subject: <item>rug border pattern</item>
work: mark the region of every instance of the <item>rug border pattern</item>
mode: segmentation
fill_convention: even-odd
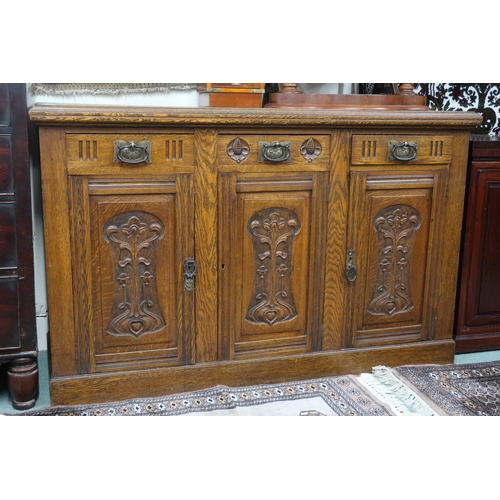
[[[358,383],[356,376],[342,376],[287,383],[251,386],[232,388],[225,386],[218,386],[205,390],[156,398],[132,399],[120,402],[62,407],[54,407],[22,413],[25,416],[169,416],[233,409],[242,406],[251,406],[279,402],[321,397],[337,416],[393,416],[391,409]]]

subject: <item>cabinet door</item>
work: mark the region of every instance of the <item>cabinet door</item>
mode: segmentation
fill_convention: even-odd
[[[439,236],[442,224],[445,199],[446,171],[432,172],[376,172],[370,173],[358,171],[351,173],[350,211],[346,274],[350,320],[350,337],[349,342],[350,346],[382,345],[388,343],[418,341],[431,337],[431,324],[437,309],[437,291],[436,286],[439,274],[440,248]]]
[[[460,303],[458,311],[457,332],[457,345],[461,352],[491,348],[500,345],[500,254],[499,250],[500,240],[500,162],[477,162],[472,163],[463,254],[460,294]]]
[[[321,349],[321,334],[324,268],[327,172],[313,172],[306,174],[246,174],[228,173],[220,174],[219,198],[221,203],[219,229],[220,359],[233,359],[302,353]]]
[[[186,286],[183,279],[185,259],[194,257],[192,175],[176,175],[169,177],[144,179],[132,178],[96,178],[70,177],[71,196],[72,252],[77,262],[73,267],[73,275],[78,342],[79,373],[188,364],[193,363],[194,314],[192,289]]]

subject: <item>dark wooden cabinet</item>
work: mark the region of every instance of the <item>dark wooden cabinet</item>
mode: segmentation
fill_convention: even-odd
[[[480,120],[479,114],[424,111],[251,109],[247,110],[125,108],[36,105],[30,112],[32,120],[39,125],[50,319],[51,403],[69,404],[162,395],[221,385],[235,386],[369,371],[373,366],[452,362],[455,345],[452,336],[469,129]]]
[[[467,197],[465,206],[466,210],[460,273],[457,315],[455,333],[457,352],[462,353],[500,349],[500,136],[472,136],[470,144]]]
[[[0,363],[8,364],[7,375],[9,389],[16,409],[27,409],[34,406],[38,382],[36,325],[35,318],[33,248],[29,154],[28,143],[28,121],[26,101],[26,84],[13,84],[1,83],[0,88]]]

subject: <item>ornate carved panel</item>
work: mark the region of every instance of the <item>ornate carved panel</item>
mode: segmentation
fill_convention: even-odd
[[[297,215],[292,211],[285,208],[268,208],[255,213],[248,223],[247,229],[253,241],[255,274],[253,295],[246,316],[246,320],[253,323],[263,323],[272,326],[295,318],[297,314],[291,288],[291,265],[294,237],[300,232],[300,222]]]
[[[441,208],[438,204],[445,199],[446,171],[431,173],[412,173],[403,178],[402,173],[352,172],[353,200],[357,196],[364,200],[359,204],[353,203],[353,217],[350,222],[349,248],[356,248],[357,278],[352,284],[348,298],[354,309],[352,346],[383,345],[393,342],[410,342],[422,340],[435,322],[434,311],[426,305],[431,295],[437,292],[436,270],[441,264],[439,249],[430,243],[434,234],[444,238],[443,222]]]
[[[131,335],[137,338],[145,334],[158,332],[166,326],[165,321],[161,314],[158,304],[155,274],[155,266],[158,243],[164,236],[165,232],[164,226],[160,219],[149,213],[137,211],[118,214],[110,219],[104,226],[104,239],[108,242],[113,256],[115,291],[113,305],[107,331],[111,335]]]
[[[220,199],[227,200],[220,213],[219,239],[221,260],[219,288],[220,292],[220,358],[225,359],[265,357],[319,350],[322,315],[322,292],[319,283],[323,278],[321,263],[324,256],[324,228],[322,216],[326,211],[326,199],[327,173],[320,172],[307,175],[282,175],[271,172],[257,175],[228,173],[221,174]]]
[[[88,327],[94,334],[83,341],[81,353],[89,352],[85,368],[87,373],[118,369],[135,370],[147,365],[164,366],[183,362],[189,365],[193,355],[191,340],[187,338],[193,331],[190,320],[193,316],[193,301],[183,295],[182,258],[186,255],[193,255],[191,228],[193,201],[190,193],[191,179],[190,175],[180,175],[175,178],[109,178],[90,179],[87,184],[82,183],[82,176],[72,177],[72,206],[76,207],[85,204],[87,188],[89,196],[88,216],[74,209],[71,217],[75,220],[73,241],[88,239],[92,252],[79,251],[80,245],[76,244],[74,251],[86,265],[74,273],[75,286],[82,298],[78,303],[78,321],[81,325],[90,313],[93,323]],[[92,293],[85,304],[86,293],[91,287]],[[141,191],[154,191],[147,194],[136,194]]]
[[[410,288],[410,269],[412,248],[416,232],[420,226],[421,220],[419,213],[412,206],[402,205],[392,205],[382,210],[377,214],[373,226],[377,234],[379,254],[378,263],[378,273],[372,298],[367,311],[373,314],[382,314],[390,317],[396,314],[411,310],[414,306]]]

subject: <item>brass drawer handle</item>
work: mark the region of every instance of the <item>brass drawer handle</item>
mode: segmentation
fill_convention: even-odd
[[[392,160],[409,161],[415,159],[417,156],[417,141],[405,142],[389,141],[388,154],[388,160]]]
[[[259,141],[258,146],[258,161],[261,162],[265,160],[277,163],[278,162],[288,161],[289,163],[291,160],[291,141],[279,142],[271,142]]]
[[[151,163],[151,142],[149,141],[136,142],[132,141],[129,142],[121,140],[116,140],[114,143],[114,162],[120,162],[128,164]]]

